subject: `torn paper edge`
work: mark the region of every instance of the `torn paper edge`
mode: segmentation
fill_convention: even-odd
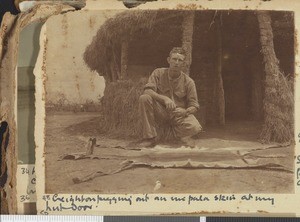
[[[1,122],[7,121],[9,129],[9,138],[7,150],[5,154],[2,153],[3,166],[7,168],[7,178],[4,186],[0,188],[1,194],[1,214],[17,214],[17,193],[16,189],[17,183],[17,177],[16,179],[18,153],[17,144],[17,76],[16,74],[19,42],[19,36],[22,29],[33,22],[38,21],[45,21],[49,16],[67,11],[74,10],[72,7],[60,4],[55,4],[53,5],[39,5],[23,13],[21,13],[15,16],[8,13],[5,14],[2,21],[0,35],[0,55],[1,61],[0,74],[1,94],[0,92],[1,103],[1,107],[0,111],[1,115]]]

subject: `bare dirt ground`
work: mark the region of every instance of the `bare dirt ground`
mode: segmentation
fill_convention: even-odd
[[[77,160],[67,160],[59,161],[60,156],[64,154],[80,152],[85,152],[85,146],[88,137],[97,137],[97,144],[102,143],[108,145],[129,142],[133,139],[113,139],[99,133],[100,125],[96,120],[99,116],[99,113],[83,112],[79,113],[67,112],[48,112],[46,119],[46,146],[45,150],[46,160],[46,193],[289,193],[293,192],[293,172],[264,169],[206,169],[162,168],[138,167],[126,170],[113,175],[108,175],[94,178],[93,180],[78,184],[74,184],[73,177],[81,177],[91,173],[99,169],[108,169],[120,163],[115,160],[93,160],[89,159]],[[260,130],[260,124],[252,122],[244,122],[234,123],[228,123],[224,128],[207,128],[197,140],[197,144],[208,148],[225,147],[247,147],[259,144],[257,141]],[[285,148],[284,152],[286,157],[273,159],[275,163],[280,163],[293,170],[294,147],[290,146]],[[274,154],[274,149],[257,152],[266,155],[270,155]],[[154,191],[155,181],[160,181],[162,185],[159,190]],[[104,149],[108,152],[118,154],[117,149]],[[102,149],[104,148],[98,147],[95,149]],[[99,150],[100,153],[105,151]]]

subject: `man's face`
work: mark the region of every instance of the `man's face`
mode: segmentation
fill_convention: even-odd
[[[179,70],[181,71],[184,65],[185,56],[181,54],[177,53],[172,53],[170,57],[168,57],[167,61],[168,61],[170,69],[175,70]]]

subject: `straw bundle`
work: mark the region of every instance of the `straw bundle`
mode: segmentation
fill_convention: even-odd
[[[156,19],[157,11],[146,11],[126,11],[118,14],[114,17],[109,19],[101,26],[96,35],[93,39],[91,44],[87,48],[84,54],[84,60],[88,66],[91,70],[95,70],[102,75],[104,75],[108,81],[117,79],[120,72],[120,55],[122,42],[129,41],[133,37],[135,33],[141,32],[150,31]],[[112,75],[118,75],[115,77]]]
[[[103,118],[100,124],[103,130],[110,134],[121,136],[140,136],[141,132],[141,127],[139,119],[138,108],[138,101],[140,96],[143,92],[143,89],[147,79],[142,79],[136,83],[130,80],[112,82],[107,85],[105,90],[104,95],[101,101]]]
[[[114,81],[122,79],[121,76],[121,59],[122,45],[128,45],[130,50],[130,44],[133,43],[134,36],[148,32],[152,32],[158,24],[170,21],[175,18],[181,17],[186,14],[186,10],[178,10],[174,11],[161,9],[163,10],[132,10],[121,12],[114,17],[109,19],[100,27],[91,43],[86,49],[83,56],[85,62],[91,71],[97,71],[99,74],[104,76],[107,81]]]
[[[265,90],[266,90],[266,95],[264,101],[265,120],[261,134],[261,139],[265,142],[275,141],[278,142],[287,142],[293,140],[294,132],[294,106],[293,87],[292,80],[290,80],[281,73],[278,73],[278,77],[268,78]]]
[[[294,106],[293,83],[293,78],[290,79],[282,73],[279,67],[279,62],[274,51],[273,34],[271,23],[271,18],[268,12],[261,11],[263,12],[258,12],[258,19],[260,31],[260,39],[261,43],[266,75],[264,106],[264,123],[261,135],[262,141],[267,142],[275,141],[278,142],[287,142],[293,140],[294,130]]]

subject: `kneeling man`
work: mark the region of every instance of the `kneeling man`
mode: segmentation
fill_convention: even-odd
[[[172,127],[176,137],[177,137],[188,146],[194,146],[190,138],[201,131],[201,126],[193,114],[199,109],[196,87],[194,81],[189,76],[182,72],[186,56],[185,51],[181,48],[177,47],[172,49],[167,60],[169,64],[169,68],[159,68],[154,70],[144,88],[144,93],[140,96],[139,103],[139,111],[143,129],[142,128],[144,142],[142,142],[141,146],[148,147],[154,146],[156,142],[157,133],[156,129],[157,123],[168,124]]]

